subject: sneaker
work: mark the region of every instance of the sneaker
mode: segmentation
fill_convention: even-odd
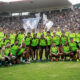
[[[56,59],[56,63],[58,60],[59,59]]]
[[[43,60],[41,59],[38,61],[41,62]]]
[[[27,64],[30,64],[30,61],[26,61]]]
[[[30,62],[31,60],[29,57],[28,61]]]
[[[9,66],[12,66],[12,63],[9,63]]]
[[[69,60],[72,61],[72,59]]]
[[[35,57],[33,60],[35,61]]]
[[[46,59],[46,61],[49,61],[49,59]]]
[[[51,59],[51,62],[53,62],[53,59]]]
[[[23,63],[25,63],[25,60],[22,60]]]
[[[65,61],[65,59],[61,59],[64,61]]]

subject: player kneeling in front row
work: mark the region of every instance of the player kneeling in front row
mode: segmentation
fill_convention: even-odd
[[[25,53],[26,47],[24,42],[23,42],[18,49],[17,53],[16,51],[16,56],[17,62],[18,64],[22,62],[20,61],[24,62],[26,61],[22,59],[26,57],[25,56],[26,51]]]
[[[69,45],[71,50],[70,57],[71,59],[69,60],[74,60],[78,59],[78,51],[76,42],[73,41],[73,38],[70,38],[70,40]],[[76,58],[76,56],[77,56],[77,57]]]
[[[61,52],[63,54],[64,58],[65,61],[67,56],[68,57],[70,58],[70,48],[67,41],[66,41],[64,45],[62,45]]]
[[[15,64],[15,61],[16,57],[12,55],[11,51],[11,47],[10,42],[7,42],[7,45],[3,48],[3,52],[5,57],[5,62],[6,60],[8,66],[9,65]]]
[[[30,51],[29,47],[26,47],[24,52],[23,53],[24,58],[26,63],[30,63]]]
[[[51,47],[49,56],[51,61],[53,61],[53,57],[57,58],[56,59],[56,61],[58,61],[59,53],[59,47],[56,46],[56,43],[53,43]]]

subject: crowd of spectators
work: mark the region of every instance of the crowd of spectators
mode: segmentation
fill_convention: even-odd
[[[46,14],[49,21],[50,20],[54,23],[53,27],[58,27],[58,26],[62,28],[65,27],[72,28],[72,27],[76,29],[79,27],[80,27],[80,9],[70,10],[69,8],[69,10],[55,11],[50,11],[52,12],[48,11],[50,12],[45,12],[45,16]],[[19,16],[17,17],[1,17],[0,20],[0,26],[4,28],[3,29],[7,28],[10,29],[19,29],[23,27],[23,23],[22,19],[31,17],[29,16],[30,17],[26,17],[22,16],[24,17]],[[41,19],[39,23],[38,27],[43,27],[46,25],[43,25],[43,14],[41,14]]]

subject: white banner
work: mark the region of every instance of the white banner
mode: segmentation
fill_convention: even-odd
[[[37,28],[40,18],[40,15],[38,14],[34,15],[37,17],[35,18],[33,18],[23,19],[23,26],[25,30],[29,29],[33,29]]]

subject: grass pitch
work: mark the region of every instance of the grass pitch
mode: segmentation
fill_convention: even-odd
[[[0,80],[80,80],[80,62],[36,62],[38,63],[24,64],[16,65],[9,67],[0,68]]]

